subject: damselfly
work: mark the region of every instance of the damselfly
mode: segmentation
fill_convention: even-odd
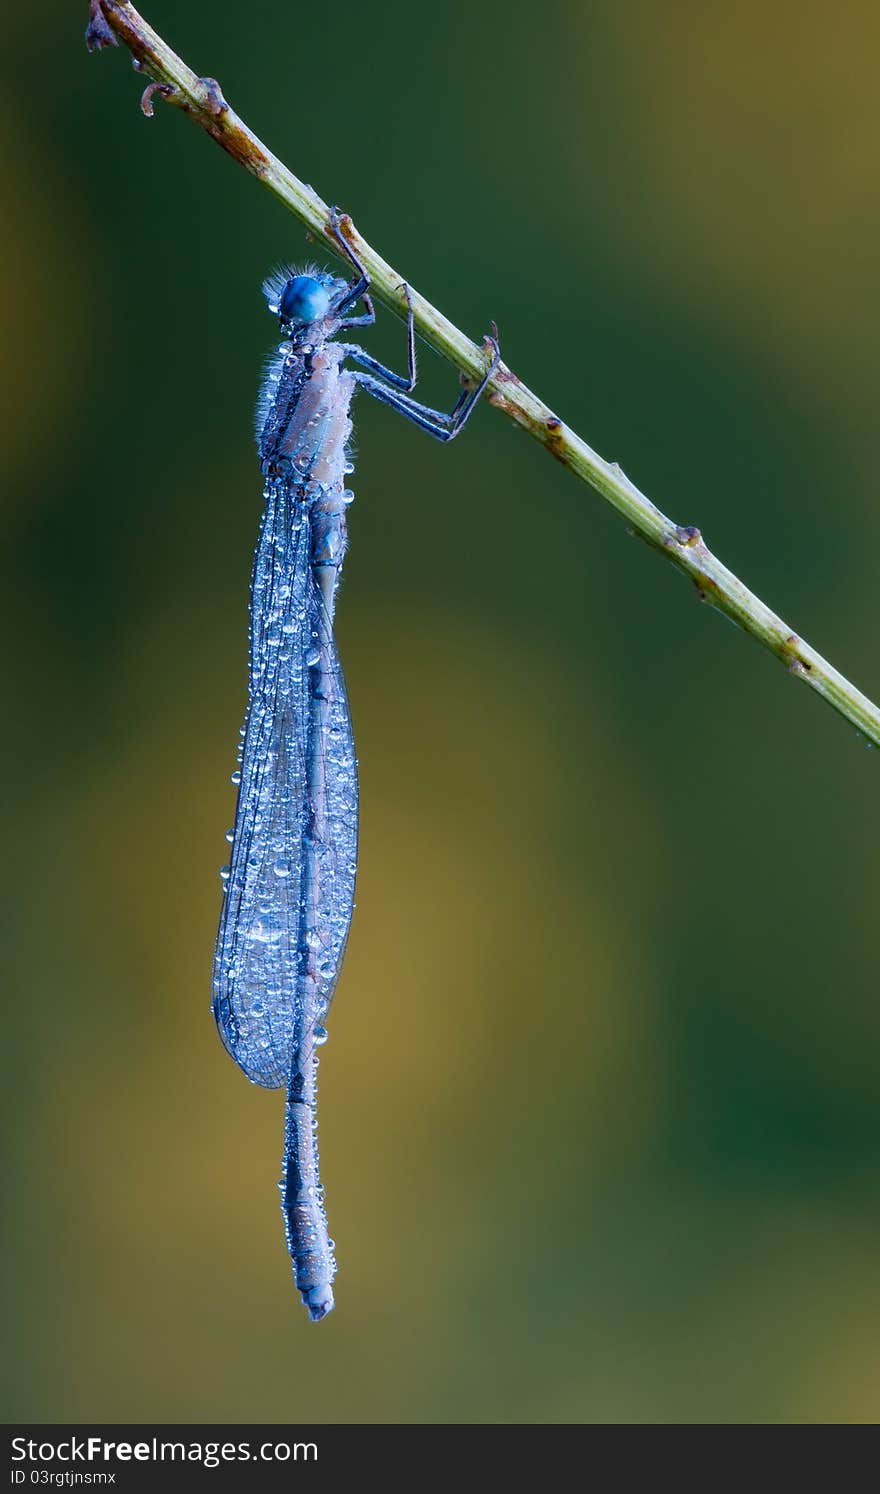
[[[491,336],[487,370],[474,388],[464,388],[451,414],[430,410],[410,397],[416,382],[414,319],[407,287],[407,376],[386,368],[355,344],[332,341],[340,332],[375,322],[367,272],[342,233],[339,215],[333,209],[331,231],[356,272],[350,282],[313,268],[276,271],[263,285],[270,312],[277,316],[282,338],[268,365],[257,409],[257,437],[266,499],[251,585],[249,702],[242,734],[237,805],[214,966],[214,1013],[225,1047],[252,1082],[271,1088],[287,1086],[283,1168],[280,1186],[287,1241],[297,1287],[313,1321],[322,1319],[333,1307],[334,1258],[319,1179],[316,1133],[316,1049],[327,1039],[324,1021],[336,986],[352,913],[356,870],[358,805],[357,770],[348,702],[333,635],[334,603],[346,545],[346,507],[354,496],[346,487],[351,398],[361,387],[439,439],[449,441],[462,429],[499,362],[498,342]],[[349,315],[361,301],[361,315]]]

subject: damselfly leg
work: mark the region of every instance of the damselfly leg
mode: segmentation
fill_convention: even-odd
[[[388,386],[369,373],[354,372],[354,378],[358,385],[378,400],[386,404],[441,441],[447,442],[455,438],[465,425],[500,363],[500,351],[496,337],[486,338],[492,350],[490,362],[478,384],[471,389],[463,389],[451,413],[437,411]],[[346,354],[355,362],[369,368],[373,361],[357,347],[347,347]]]

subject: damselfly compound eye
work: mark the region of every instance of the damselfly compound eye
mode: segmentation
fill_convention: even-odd
[[[331,300],[331,289],[324,282],[308,275],[297,275],[288,281],[281,296],[279,306],[279,314],[282,320],[294,324],[302,325],[320,320],[327,315]]]

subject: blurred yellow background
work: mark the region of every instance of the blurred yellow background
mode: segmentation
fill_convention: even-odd
[[[809,692],[707,608],[562,469],[488,409],[446,450],[368,400],[357,403],[357,495],[338,621],[361,762],[363,809],[358,909],[321,1067],[321,1159],[340,1266],[335,1314],[313,1327],[292,1288],[277,1200],[283,1097],[252,1089],[223,1052],[209,1013],[211,958],[245,684],[247,586],[262,497],[250,423],[260,366],[274,335],[258,286],[274,260],[311,258],[301,227],[173,109],[143,122],[125,54],[85,55],[85,2],[10,11],[2,120],[5,500],[7,1051],[4,1188],[11,1252],[6,1420],[315,1422],[876,1421],[880,1292],[880,1028],[876,905],[879,760]],[[575,3],[516,9],[495,0],[415,10],[401,0],[332,7],[143,0],[146,15],[300,175],[347,209],[380,252],[475,337],[496,317],[508,363],[679,522],[699,524],[720,556],[867,692],[877,697],[878,446],[879,27],[874,4]],[[422,397],[451,406],[456,375],[425,349]],[[369,346],[402,365],[403,328],[386,313]]]

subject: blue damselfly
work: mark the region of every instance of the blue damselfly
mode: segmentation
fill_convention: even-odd
[[[313,1320],[332,1310],[335,1264],[319,1180],[316,1129],[316,1049],[327,1039],[324,1023],[338,978],[353,908],[358,818],[357,769],[349,710],[333,633],[334,606],[346,544],[346,509],[353,496],[348,489],[351,398],[360,387],[445,442],[462,429],[499,362],[497,340],[491,336],[487,371],[474,388],[465,388],[449,415],[423,406],[410,397],[416,381],[414,320],[407,288],[407,376],[385,367],[355,344],[333,340],[339,333],[375,321],[367,273],[343,235],[335,209],[331,230],[356,273],[350,282],[314,268],[279,270],[263,283],[269,309],[278,318],[282,339],[269,363],[257,408],[257,437],[266,500],[251,586],[249,700],[237,773],[238,797],[214,966],[214,1014],[226,1048],[252,1082],[271,1088],[287,1086],[281,1206],[296,1284]],[[360,300],[365,310],[349,316]]]

